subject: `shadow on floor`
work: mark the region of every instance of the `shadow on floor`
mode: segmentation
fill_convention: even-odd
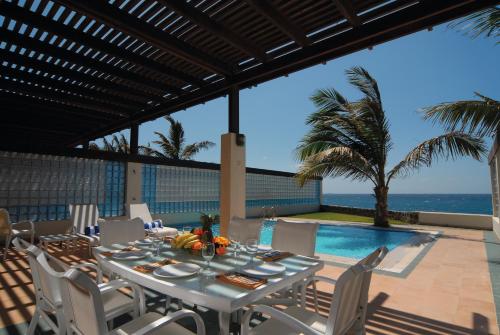
[[[488,334],[489,320],[481,314],[472,314],[473,325],[471,329],[383,306],[389,297],[386,293],[380,292],[368,305],[368,316],[366,326],[367,334],[380,335],[394,334],[403,335],[419,335],[423,334],[434,335],[453,335]],[[0,323],[8,327],[0,330],[0,335],[23,335],[34,309],[34,294],[28,262],[22,253],[10,250],[7,262],[0,261]],[[77,250],[69,251],[56,246],[50,246],[50,252],[66,263],[70,264],[85,261],[95,262],[95,259],[89,258],[86,245],[83,241]],[[195,309],[205,320],[208,335],[218,334],[217,314],[213,311],[200,307]],[[165,301],[163,295],[148,291],[148,310],[165,313]],[[318,295],[320,315],[328,316],[332,294],[319,290]],[[308,291],[307,307],[313,309],[312,292]],[[42,325],[38,330],[37,334],[52,334]],[[128,321],[128,316],[114,322],[118,325]],[[194,331],[194,324],[184,324],[188,328]],[[233,331],[238,331],[238,327],[234,324]],[[185,306],[190,309],[194,306]]]
[[[403,335],[419,335],[423,334],[430,335],[469,335],[490,334],[488,331],[490,324],[489,319],[480,314],[474,313],[471,316],[473,321],[473,325],[472,329],[413,314],[383,306],[389,297],[386,293],[380,292],[373,300],[369,302],[366,326],[366,330],[367,334],[380,335],[394,334]],[[318,291],[319,311],[323,316],[327,316],[329,311],[332,294]],[[313,309],[312,292],[308,292],[308,308]]]

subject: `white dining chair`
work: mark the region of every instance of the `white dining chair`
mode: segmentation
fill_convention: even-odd
[[[34,243],[35,229],[34,224],[31,220],[21,221],[15,223],[11,222],[9,213],[6,209],[0,208],[0,235],[5,235],[5,243],[3,256],[4,262],[6,259],[8,254],[8,250],[13,239],[17,237],[29,237],[32,244]],[[29,229],[25,228],[28,227]]]
[[[262,229],[263,223],[263,219],[243,219],[238,217],[234,217],[229,221],[228,234],[229,237],[235,237],[243,244],[250,239],[255,239],[260,242],[260,234]]]
[[[31,320],[27,333],[29,335],[34,334],[36,327],[41,319],[47,322],[52,330],[57,334],[66,334],[64,316],[61,293],[61,279],[65,271],[69,269],[73,269],[90,268],[96,271],[97,277],[97,284],[104,303],[105,315],[105,319],[112,324],[112,320],[118,316],[125,314],[130,314],[134,317],[137,317],[145,311],[143,290],[137,285],[121,280],[117,280],[106,283],[102,283],[102,274],[97,266],[92,263],[82,263],[68,266],[54,257],[44,252],[37,247],[19,239],[15,239],[14,243],[17,249],[26,253],[29,262],[35,289],[36,303],[35,312]],[[123,288],[128,288],[132,290],[132,298],[118,291]],[[48,315],[54,315],[56,320],[55,324]]]
[[[380,263],[388,250],[384,247],[378,249],[370,255],[373,262],[368,266],[359,263],[348,268],[336,281],[326,277],[315,276],[315,280],[320,280],[335,285],[328,318],[323,317],[319,313],[310,311],[298,306],[289,307],[282,311],[266,305],[260,305],[250,308],[244,316],[241,328],[241,335],[276,334],[333,335],[342,335],[350,333],[359,334],[365,334],[365,327],[367,303],[372,271]],[[271,318],[250,329],[250,322],[254,311],[270,316]],[[303,286],[303,295],[307,286]]]
[[[286,251],[299,255],[311,257],[315,257],[316,239],[316,235],[319,227],[319,223],[307,222],[286,221],[279,219],[275,225],[273,231],[271,247],[275,250]],[[298,295],[305,281],[302,280],[295,283],[290,287],[260,301],[258,303],[269,305],[296,305],[301,304],[301,300],[299,300]],[[313,280],[313,294],[316,295],[316,284]]]
[[[97,204],[70,204],[69,207],[70,217],[73,229],[73,233],[84,239],[88,242],[88,249],[90,256],[92,253],[92,247],[99,246],[100,242],[99,232],[99,224],[105,221],[99,217],[99,212]]]
[[[143,223],[140,218],[136,218],[131,220],[107,220],[100,224],[100,242],[101,246],[108,247],[114,244],[126,244],[133,241],[140,240],[145,238],[145,232]]]
[[[272,248],[276,250],[287,251],[300,255],[311,257],[315,257],[316,235],[319,227],[319,223],[309,222],[302,222],[286,221],[279,219],[274,227],[272,238]]]
[[[104,315],[104,303],[99,288],[87,275],[76,269],[71,269],[64,274],[62,287],[64,312],[66,327],[69,333],[85,334],[114,335],[125,335],[132,334],[136,335],[157,334],[195,334],[175,322],[178,320],[189,318],[193,319],[196,325],[197,335],[205,335],[205,327],[202,319],[199,315],[192,311],[186,310],[181,310],[165,316],[151,312],[145,314],[112,330],[108,329]]]

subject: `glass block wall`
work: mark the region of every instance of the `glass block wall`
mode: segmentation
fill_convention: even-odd
[[[148,205],[151,212],[155,214],[219,211],[219,190],[220,174],[218,170],[144,164],[142,170],[142,198]],[[273,207],[300,205],[307,204],[319,206],[321,195],[321,180],[312,181],[300,189],[293,177],[247,173],[246,178],[246,208],[259,207]]]
[[[36,221],[55,220],[65,219],[69,217],[68,205],[72,203],[98,203],[101,216],[116,216],[124,214],[125,173],[125,163],[92,159],[33,154],[25,154],[0,151],[0,208],[6,208],[14,220],[22,220],[31,219]]]

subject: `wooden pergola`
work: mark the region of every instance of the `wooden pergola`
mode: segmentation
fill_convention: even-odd
[[[391,1],[369,0],[205,0],[112,0],[104,1],[60,0],[0,1],[0,14],[3,18],[0,28],[0,103],[2,107],[2,121],[0,125],[0,146],[4,149],[70,148],[122,129],[131,128],[131,140],[133,151],[137,148],[137,124],[229,94],[229,132],[238,133],[238,91],[281,76],[457,18],[498,3],[490,0],[395,0]]]

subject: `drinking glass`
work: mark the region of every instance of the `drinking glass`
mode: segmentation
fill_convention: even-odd
[[[238,234],[233,233],[228,236],[233,247],[233,257],[237,258],[237,255],[240,248],[240,243]]]
[[[206,266],[205,271],[208,272],[210,267],[210,262],[213,258],[215,255],[215,246],[214,244],[210,242],[206,242],[202,247],[202,256],[206,262]]]
[[[191,232],[192,228],[191,226],[183,226],[183,233],[186,234]]]
[[[160,237],[156,236],[153,236],[152,239],[152,243],[155,250],[155,256],[160,256],[160,249],[163,241]]]
[[[247,253],[251,255],[251,259],[250,263],[253,263],[254,261],[254,257],[258,250],[258,243],[257,239],[250,239],[246,241],[246,247]]]

